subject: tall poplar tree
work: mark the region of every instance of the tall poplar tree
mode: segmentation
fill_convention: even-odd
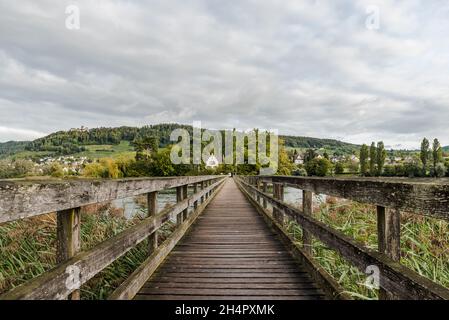
[[[360,168],[362,176],[366,176],[368,170],[368,166],[369,150],[367,145],[365,144],[363,144],[360,151]]]
[[[429,149],[430,145],[428,139],[426,138],[424,138],[421,144],[421,148],[420,157],[423,167],[423,174],[426,175],[428,159],[429,159]]]
[[[387,154],[386,150],[385,149],[384,144],[381,140],[377,145],[376,161],[377,165],[377,175],[379,175],[379,177],[382,173],[385,162],[385,161]]]
[[[375,176],[376,174],[376,146],[374,142],[372,142],[369,153],[370,155],[370,163],[369,161],[370,167],[370,174],[371,176]]]

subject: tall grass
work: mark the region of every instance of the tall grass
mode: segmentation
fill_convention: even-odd
[[[449,222],[412,214],[402,213],[401,218],[401,263],[423,276],[449,288]],[[377,231],[376,210],[374,206],[328,197],[326,201],[314,209],[314,217],[320,221],[336,229],[367,247],[377,251]],[[350,264],[337,253],[315,239],[313,245],[313,252],[316,259],[342,286],[348,293],[357,299],[378,299],[378,291],[365,286],[366,275]],[[302,232],[300,227],[295,222],[289,222],[287,227],[289,232],[300,242]]]
[[[56,264],[56,214],[49,214],[8,223],[0,224],[0,293],[3,293],[53,268]],[[130,227],[141,219],[138,214],[134,219],[128,220],[123,217],[123,211],[112,208],[107,204],[102,204],[84,207],[81,216],[81,236],[82,250],[87,250]],[[86,283],[81,289],[81,299],[105,299],[116,288],[148,257],[148,242],[144,241]],[[164,241],[174,229],[174,225],[168,222],[160,230],[160,241]]]

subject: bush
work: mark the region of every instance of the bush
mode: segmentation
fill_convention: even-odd
[[[103,158],[97,162],[91,163],[86,165],[83,171],[83,175],[88,177],[97,178],[119,178],[123,176],[123,174],[119,168],[118,164],[112,159],[108,158]]]
[[[337,162],[335,166],[335,174],[343,174],[344,172],[344,166],[341,162]]]
[[[446,176],[448,176],[449,178],[449,159],[446,159],[445,163],[446,171]]]
[[[60,178],[64,176],[64,172],[62,167],[59,163],[55,162],[51,164],[49,168],[49,175],[51,175],[53,177]]]
[[[435,168],[435,172],[434,173],[435,177],[436,177],[440,178],[445,176],[447,171],[447,170],[444,164],[442,163],[438,163]]]
[[[0,160],[0,178],[4,179],[13,178],[19,178],[24,177],[33,173],[34,168],[34,164],[31,160],[18,159],[12,162],[7,160]]]
[[[405,175],[411,178],[416,177],[421,177],[423,173],[423,171],[421,167],[418,164],[414,163],[408,163],[404,166],[405,174]]]
[[[306,166],[306,170],[309,176],[320,176],[322,177],[328,175],[329,172],[332,167],[332,165],[330,161],[324,158],[319,159],[315,158],[307,163]]]
[[[294,170],[292,174],[294,175],[292,176],[307,176],[307,171],[303,168],[299,168],[295,170]]]

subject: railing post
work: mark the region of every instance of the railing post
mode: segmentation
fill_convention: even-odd
[[[262,190],[265,194],[267,191],[267,183],[265,182],[263,182]],[[263,198],[263,208],[266,209],[267,209],[267,202],[266,198]]]
[[[274,183],[273,186],[273,195],[275,199],[282,201],[284,200],[284,187],[282,184],[278,183]],[[273,216],[277,222],[283,223],[283,215],[277,208],[273,208]]]
[[[198,183],[194,183],[193,186],[193,192],[195,196],[196,196],[196,195],[198,192]],[[198,200],[197,200],[195,201],[194,202],[194,210],[195,212],[198,206]]]
[[[56,256],[58,264],[62,263],[73,257],[79,252],[81,247],[80,228],[81,221],[80,208],[75,208],[73,209],[65,210],[57,212],[57,252]],[[67,297],[71,300],[80,300],[80,290],[75,290]]]
[[[182,189],[183,189],[183,200],[188,198],[188,185],[184,185]],[[187,219],[188,215],[188,208],[189,210],[188,206],[182,213],[183,219],[184,222]]]
[[[148,216],[152,216],[157,214],[157,196],[158,192],[157,191],[155,192],[151,192],[147,194],[148,215]],[[149,236],[148,240],[148,244],[149,254],[153,253],[158,247],[158,231],[156,230],[153,234]]]
[[[401,253],[400,248],[400,210],[387,209],[381,206],[377,206],[377,219],[378,241],[378,251],[385,254],[395,261],[400,261],[400,257]],[[387,291],[380,287],[379,292],[379,299],[381,300],[394,299],[394,294]],[[382,277],[380,280],[382,281]]]
[[[209,190],[208,193],[208,198],[211,196],[212,192],[212,190]],[[212,182],[210,179],[208,182],[208,186],[209,188],[212,184]]]
[[[183,199],[183,190],[182,186],[178,186],[177,188],[176,186],[176,199],[178,203],[182,201]],[[181,213],[177,215],[177,225],[181,225],[183,221],[183,212],[181,212]]]
[[[260,182],[260,181],[257,177],[256,179],[256,186],[257,190],[260,190],[261,187]],[[261,194],[257,193],[257,203],[260,204],[260,195]]]
[[[200,186],[201,190],[204,190],[205,186],[204,181],[201,181],[201,185]],[[204,203],[205,199],[205,197],[203,194],[201,197],[201,203]]]
[[[303,212],[306,215],[312,216],[313,210],[313,192],[309,191],[303,190],[303,202],[302,206]],[[303,234],[302,238],[303,242],[303,247],[306,252],[310,254],[312,254],[312,237],[310,233],[303,228],[302,230]]]

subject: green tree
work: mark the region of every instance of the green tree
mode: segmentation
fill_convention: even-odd
[[[53,177],[58,178],[62,178],[64,175],[64,171],[62,165],[57,162],[53,162],[49,167],[49,172],[47,173]]]
[[[369,153],[370,155],[370,174],[371,176],[375,176],[376,174],[376,163],[377,151],[376,146],[374,142],[372,142]]]
[[[367,145],[365,144],[363,144],[360,151],[360,168],[361,174],[362,176],[366,176],[368,170],[368,166],[369,150]]]
[[[344,172],[344,167],[343,163],[339,162],[337,162],[335,166],[335,174],[343,174]]]
[[[430,145],[428,139],[426,138],[424,138],[421,144],[420,158],[423,166],[422,171],[423,169],[423,174],[425,177],[427,170],[427,165],[429,157],[429,149]]]
[[[332,167],[332,163],[328,160],[324,158],[319,159],[315,158],[307,163],[306,166],[306,170],[309,176],[319,176],[323,177],[329,174],[330,171]]]
[[[317,154],[315,150],[313,149],[307,149],[304,155],[304,163],[306,164],[311,161],[317,157]]]
[[[379,177],[382,173],[385,162],[385,161],[387,154],[387,153],[384,147],[384,144],[381,140],[377,145],[376,161],[377,167],[377,175],[379,175]]]
[[[136,153],[136,161],[148,159],[150,158],[152,154],[154,154],[158,152],[159,140],[157,137],[153,136],[148,136],[141,138],[134,141],[134,145]]]
[[[447,171],[447,170],[444,164],[440,162],[438,164],[437,162],[435,169],[434,176],[440,178],[445,176]]]
[[[182,175],[182,169],[186,168],[182,165],[176,165],[177,169],[172,163],[170,157],[170,149],[167,148],[162,150],[157,153],[153,154],[152,160],[149,164],[149,169],[151,176],[163,177],[168,176]]]
[[[436,169],[438,164],[443,162],[443,155],[442,148],[438,139],[435,138],[433,142],[432,152],[433,166],[433,171],[435,176],[437,176],[437,171]]]
[[[290,159],[284,146],[284,141],[281,139],[279,139],[278,161],[278,170],[276,174],[279,175],[288,175],[286,176],[292,175],[292,171],[293,171],[295,167],[293,163]]]

